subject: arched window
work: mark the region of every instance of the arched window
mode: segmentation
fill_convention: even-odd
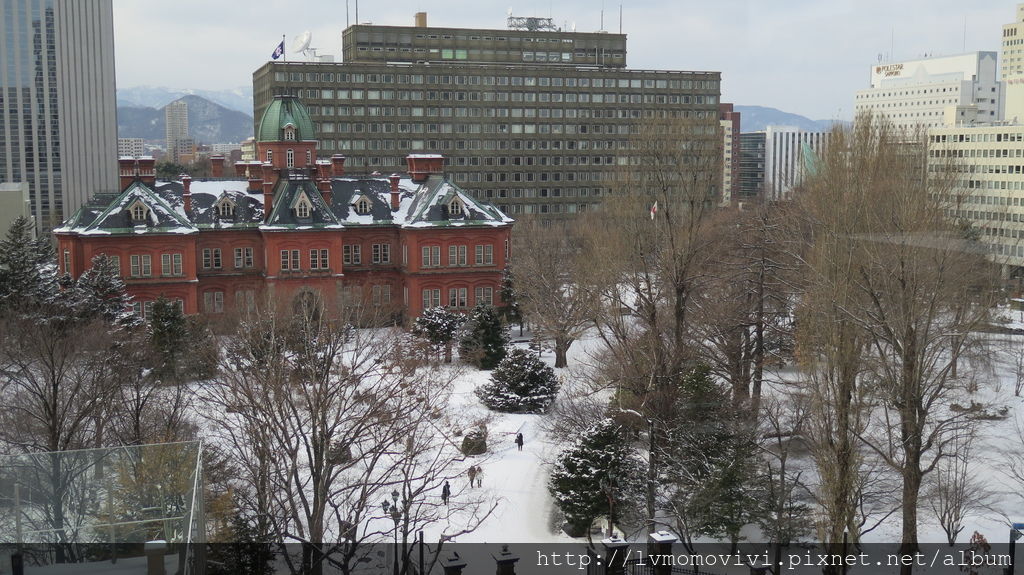
[[[449,216],[461,216],[464,212],[462,202],[457,198],[452,200],[449,204]]]
[[[306,165],[310,167],[313,163],[312,156],[312,151],[307,149],[306,152]]]
[[[365,197],[361,197],[356,204],[356,212],[359,214],[369,214],[372,208],[372,204],[370,200]]]
[[[286,154],[286,167],[290,168],[294,168],[294,149],[287,149]]]
[[[304,196],[296,205],[296,217],[303,219],[311,217],[312,207],[310,202]]]
[[[286,126],[284,129],[284,139],[287,141],[296,141],[296,129],[292,126]]]
[[[235,217],[235,205],[230,199],[224,198],[218,203],[217,208],[218,215],[221,217]]]
[[[135,201],[129,209],[132,220],[137,221],[144,221],[148,217],[149,211],[148,207],[140,201]]]

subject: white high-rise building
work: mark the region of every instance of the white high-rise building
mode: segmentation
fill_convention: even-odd
[[[184,100],[177,100],[165,106],[165,122],[167,154],[172,161],[177,162],[182,154],[191,154],[192,141],[186,142],[189,138],[188,105]]]
[[[884,116],[897,128],[910,131],[920,128],[961,125],[986,124],[1002,120],[1002,85],[997,74],[997,53],[981,51],[951,56],[933,57],[894,63],[877,64],[871,67],[870,88],[858,91],[855,98],[855,110],[857,114],[869,112],[876,116]]]
[[[820,156],[826,144],[828,134],[824,132],[808,132],[795,127],[783,126],[768,126],[765,131],[764,162],[764,193],[767,201],[787,199],[793,189],[802,183],[807,163],[813,159],[807,156],[807,151]]]
[[[118,138],[118,155],[121,157],[140,157],[145,155],[145,141],[141,138]]]
[[[116,192],[118,184],[112,0],[0,0],[0,182],[24,182],[28,184],[33,216],[42,230],[54,227],[86,201],[92,193],[102,191]]]
[[[1002,79],[1005,86],[1004,112],[1003,117],[1012,123],[1024,123],[1024,3],[1017,5],[1016,18],[1014,22],[1003,26],[1001,53],[1001,61]]]

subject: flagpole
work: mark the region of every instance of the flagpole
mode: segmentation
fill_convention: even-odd
[[[286,52],[285,41],[286,36],[284,33],[282,36],[282,53],[283,61],[287,63],[287,56]]]

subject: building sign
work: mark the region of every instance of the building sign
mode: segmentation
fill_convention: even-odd
[[[875,71],[876,75],[885,78],[901,76],[904,65],[903,63],[898,63],[896,64],[884,65],[876,66]]]

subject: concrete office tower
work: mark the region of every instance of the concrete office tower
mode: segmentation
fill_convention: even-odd
[[[508,29],[470,29],[427,27],[425,15],[417,19],[418,26],[353,25],[343,32],[343,63],[270,61],[253,73],[255,117],[259,117],[276,95],[299,95],[315,123],[321,156],[351,155],[346,171],[385,174],[403,169],[405,153],[439,153],[446,157],[445,171],[456,184],[508,213],[571,214],[594,207],[612,186],[617,173],[631,161],[630,146],[642,123],[697,119],[718,129],[720,72],[628,70],[625,34],[562,31],[547,18],[509,18]]]
[[[1016,21],[1003,26],[1001,53],[1001,64],[1002,78],[1005,89],[1004,109],[1003,118],[1013,123],[1024,123],[1024,3],[1017,5],[1016,16]]]
[[[953,56],[927,58],[902,62],[878,64],[871,67],[870,88],[856,92],[855,110],[858,114],[868,112],[885,117],[898,128],[910,131],[919,128],[993,123],[1002,120],[1002,85],[997,75],[997,52],[972,52]]]
[[[722,182],[720,187],[722,196],[722,202],[725,206],[738,198],[740,180],[739,176],[741,155],[740,151],[741,113],[734,111],[734,105],[730,103],[721,103],[719,107],[719,121],[722,131]]]
[[[764,198],[765,184],[766,132],[760,131],[740,134],[740,162],[738,182],[738,193],[736,199],[741,202],[747,202]]]
[[[165,126],[167,154],[171,161],[178,162],[182,154],[192,154],[189,138],[188,105],[184,100],[178,100],[168,104],[165,108]]]
[[[113,33],[111,0],[0,0],[0,154],[0,182],[28,182],[33,215],[43,231],[54,227],[86,201],[89,195],[101,191],[117,191],[117,147]]]

